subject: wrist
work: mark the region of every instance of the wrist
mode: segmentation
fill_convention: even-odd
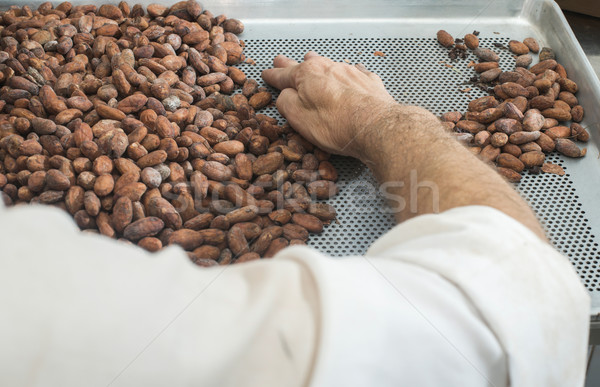
[[[394,101],[383,103],[379,100],[372,100],[367,97],[362,103],[360,108],[355,108],[351,114],[351,140],[348,145],[348,154],[364,162],[364,158],[370,158],[372,153],[385,138],[391,135],[390,123],[395,121],[397,116],[401,113],[403,106]]]
[[[444,135],[444,131],[436,117],[426,109],[416,106],[409,106],[396,103],[381,107],[376,111],[371,111],[370,117],[361,124],[357,121],[361,126],[356,128],[355,143],[355,154],[361,161],[371,167],[375,165],[388,164],[389,160],[399,155],[414,155],[409,158],[414,160],[417,154],[423,153],[423,146]]]

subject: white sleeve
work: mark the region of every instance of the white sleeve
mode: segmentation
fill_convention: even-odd
[[[583,385],[589,300],[568,261],[515,221],[494,210],[481,207],[464,207],[438,215],[417,217],[394,228],[374,245],[366,257],[331,259],[305,246],[284,249],[276,258],[223,267],[196,268],[176,246],[154,254],[92,234],[80,233],[66,213],[47,207],[21,206],[0,211],[0,343],[0,385],[122,386],[202,385],[207,386],[350,386],[445,385],[480,386]]]
[[[590,298],[572,266],[567,259],[521,224],[499,211],[488,207],[470,206],[451,210],[439,215],[421,216],[389,233],[374,243],[367,255],[397,259],[407,264],[413,264],[436,273],[457,287],[470,302],[500,343],[508,359],[508,366],[511,386],[582,386],[584,382],[590,314]]]

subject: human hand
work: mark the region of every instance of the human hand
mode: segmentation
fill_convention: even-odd
[[[303,63],[299,63],[282,55],[277,56],[274,60],[274,68],[263,71],[262,76],[267,83],[276,88],[282,90],[276,104],[279,111],[288,121],[292,127],[308,140],[328,152],[361,158],[361,145],[370,125],[393,106],[398,105],[385,88],[380,78],[360,65],[352,66],[347,64],[334,62],[313,52],[309,52],[305,55]]]

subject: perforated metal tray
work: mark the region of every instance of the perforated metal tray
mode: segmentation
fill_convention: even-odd
[[[353,2],[301,2],[276,1],[268,4],[259,3],[239,8],[235,1],[222,9],[230,15],[241,15],[247,27],[244,36],[247,55],[255,60],[256,64],[242,66],[249,76],[259,79],[261,71],[271,65],[274,55],[284,54],[300,61],[307,50],[314,50],[337,61],[360,63],[380,75],[389,91],[399,102],[423,106],[438,115],[451,110],[465,111],[470,100],[486,94],[475,88],[466,93],[464,84],[475,72],[466,66],[473,57],[451,63],[445,50],[435,41],[435,33],[442,27],[458,38],[474,30],[480,31],[481,46],[492,48],[501,55],[501,68],[508,70],[514,68],[514,60],[508,51],[494,47],[493,43],[508,44],[509,40],[533,36],[544,46],[552,47],[572,78],[581,86],[578,96],[587,113],[583,123],[590,130],[592,139],[587,145],[588,155],[582,159],[569,159],[555,153],[548,156],[547,160],[562,166],[568,174],[564,176],[526,173],[516,188],[534,209],[553,244],[570,259],[592,297],[593,320],[600,309],[600,210],[596,204],[600,194],[600,168],[597,127],[600,120],[600,83],[558,7],[552,1],[491,1],[486,3],[470,1],[427,1],[421,2],[383,1],[369,2],[368,8]],[[356,160],[336,156],[333,161],[340,173],[341,193],[330,201],[338,210],[339,222],[330,226],[320,235],[312,237],[309,244],[333,256],[364,253],[371,243],[394,225],[394,220],[378,191],[376,182],[366,167]],[[271,107],[267,112],[281,118],[275,108]],[[382,51],[386,57],[373,56],[374,51]]]
[[[247,54],[258,64],[242,66],[248,75],[258,78],[262,69],[269,65],[275,53],[283,53],[300,61],[305,52],[311,49],[336,60],[345,60],[355,63],[361,62],[381,76],[390,92],[399,102],[424,106],[438,115],[451,110],[465,111],[470,99],[486,95],[483,91],[473,87],[466,93],[459,90],[471,86],[463,84],[474,72],[466,66],[472,58],[450,62],[446,49],[440,47],[434,38],[400,38],[303,39],[247,40]],[[568,173],[564,176],[545,174],[525,174],[522,181],[514,186],[529,202],[536,212],[553,244],[572,261],[586,286],[592,293],[600,290],[600,273],[597,261],[600,255],[596,238],[588,215],[583,208],[585,198],[581,198],[572,176],[572,170],[581,168],[580,163],[554,153],[548,156],[548,161],[561,165]],[[395,224],[393,215],[379,194],[377,184],[368,169],[356,160],[344,157],[334,157],[334,164],[340,172],[340,194],[329,201],[338,209],[339,219],[321,234],[311,237],[309,244],[331,255],[363,254],[371,243]],[[493,36],[481,38],[481,46],[493,47],[492,43],[508,44],[509,37]],[[509,51],[495,49],[500,53],[502,68],[508,71],[514,62]],[[268,114],[281,118],[274,107],[269,107]],[[385,53],[385,57],[373,56],[374,50]],[[588,157],[596,160],[595,153],[591,152]],[[451,64],[453,68],[446,67],[445,63]]]

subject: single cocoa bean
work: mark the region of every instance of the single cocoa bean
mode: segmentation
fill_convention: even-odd
[[[439,30],[437,33],[437,39],[440,44],[445,47],[450,47],[454,45],[454,39],[447,31],[443,30]]]
[[[537,151],[529,151],[531,152],[526,152],[522,154],[518,159],[524,164],[525,168],[529,169],[535,167],[540,167],[544,163],[545,157],[544,153]]]
[[[560,153],[568,157],[576,158],[585,156],[587,152],[586,148],[581,149],[572,141],[568,139],[564,138],[558,138],[555,142],[556,146],[556,150]]]
[[[164,227],[164,224],[162,220],[158,218],[154,217],[147,217],[136,221],[126,226],[122,235],[127,239],[134,241],[136,241],[145,237],[157,235]]]

